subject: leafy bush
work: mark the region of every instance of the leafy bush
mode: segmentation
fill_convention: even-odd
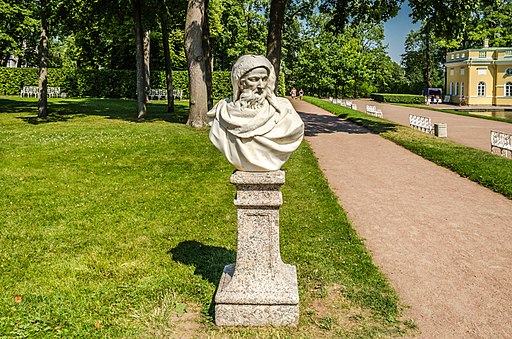
[[[408,104],[423,104],[425,101],[424,97],[420,95],[402,94],[397,94],[377,93],[371,93],[371,98],[379,102],[401,103]]]
[[[129,98],[136,98],[136,72],[132,70],[90,70],[55,68],[49,68],[48,73],[48,87],[61,87],[61,92],[65,92],[71,97]],[[18,95],[24,86],[38,86],[39,69],[34,68],[12,68],[0,67],[0,94],[7,95]],[[213,99],[220,99],[230,97],[232,90],[229,72],[221,71],[213,73]],[[187,71],[173,71],[173,84],[175,89],[182,89],[184,98],[189,97],[189,84]],[[151,75],[151,88],[165,88],[165,71],[153,71]]]

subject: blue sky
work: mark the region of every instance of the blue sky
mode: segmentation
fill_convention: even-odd
[[[388,44],[388,53],[394,61],[400,64],[402,54],[404,54],[404,44],[407,34],[412,30],[419,28],[420,24],[413,24],[412,19],[409,15],[411,11],[407,0],[402,5],[402,7],[397,16],[391,19],[384,24],[385,35],[384,44]]]

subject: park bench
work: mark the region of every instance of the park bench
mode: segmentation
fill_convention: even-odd
[[[38,97],[38,87],[36,86],[24,86],[20,92],[20,97]]]
[[[167,98],[167,90],[165,89],[151,89],[149,95],[149,99],[153,101],[155,97],[158,100],[166,100]],[[174,89],[176,90],[173,90],[173,96],[179,100],[182,100],[183,94],[183,90],[178,89]]]
[[[20,92],[20,97],[33,97],[38,98],[39,96],[39,87],[37,86],[24,86]],[[53,98],[59,97],[66,98],[68,93],[62,92],[60,87],[47,87],[47,89],[48,97]]]
[[[376,106],[372,105],[366,105],[366,113],[373,116],[381,118],[383,118],[383,114],[381,110],[376,108]]]
[[[434,132],[434,126],[432,123],[431,119],[428,117],[421,116],[417,116],[412,114],[409,114],[409,124],[411,128],[419,130],[426,133],[433,134]]]
[[[60,87],[48,87],[47,90],[49,98],[60,97],[61,93],[61,91]]]
[[[512,134],[502,133],[504,132],[495,131],[491,130],[490,135],[491,149],[491,153],[498,149],[501,155],[506,156],[512,157]]]

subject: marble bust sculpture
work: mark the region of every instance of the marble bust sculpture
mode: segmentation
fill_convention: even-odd
[[[253,172],[270,171],[279,170],[301,143],[304,132],[304,126],[302,120],[287,99],[276,97],[274,90],[276,83],[276,76],[272,65],[268,59],[259,55],[244,55],[237,60],[232,69],[231,77],[233,88],[233,98],[220,100],[208,113],[209,123],[211,127],[209,136],[211,141],[226,157],[229,162],[238,170]]]

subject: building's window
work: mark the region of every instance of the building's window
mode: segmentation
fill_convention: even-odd
[[[453,95],[453,82],[451,82],[450,85],[449,94],[452,95]]]
[[[512,68],[508,68],[505,70],[505,74],[508,76],[512,76]]]
[[[454,74],[454,69],[452,69],[454,68],[450,69],[450,76],[453,76]]]
[[[462,68],[460,70],[460,75],[464,75],[465,74],[465,70],[466,69]]]
[[[477,68],[478,75],[485,75],[487,70],[487,68]]]
[[[453,61],[454,57],[454,54],[451,54],[451,58]]]
[[[512,50],[506,50],[505,52],[505,56],[512,56]]]
[[[479,53],[479,57],[482,58],[486,58],[487,56],[487,52],[485,51],[480,51]]]
[[[461,56],[463,58],[465,58],[465,53],[462,53]]]
[[[456,58],[460,58],[460,54],[458,52],[456,55]]]
[[[459,83],[457,82],[455,86],[455,95],[458,95],[459,93],[458,94],[459,90]]]
[[[460,89],[460,96],[463,97],[464,97],[464,82],[461,82]]]
[[[507,82],[505,85],[505,96],[510,97],[512,96],[512,82]]]
[[[477,86],[477,95],[480,96],[485,96],[486,89],[486,85],[485,82],[479,82]]]

